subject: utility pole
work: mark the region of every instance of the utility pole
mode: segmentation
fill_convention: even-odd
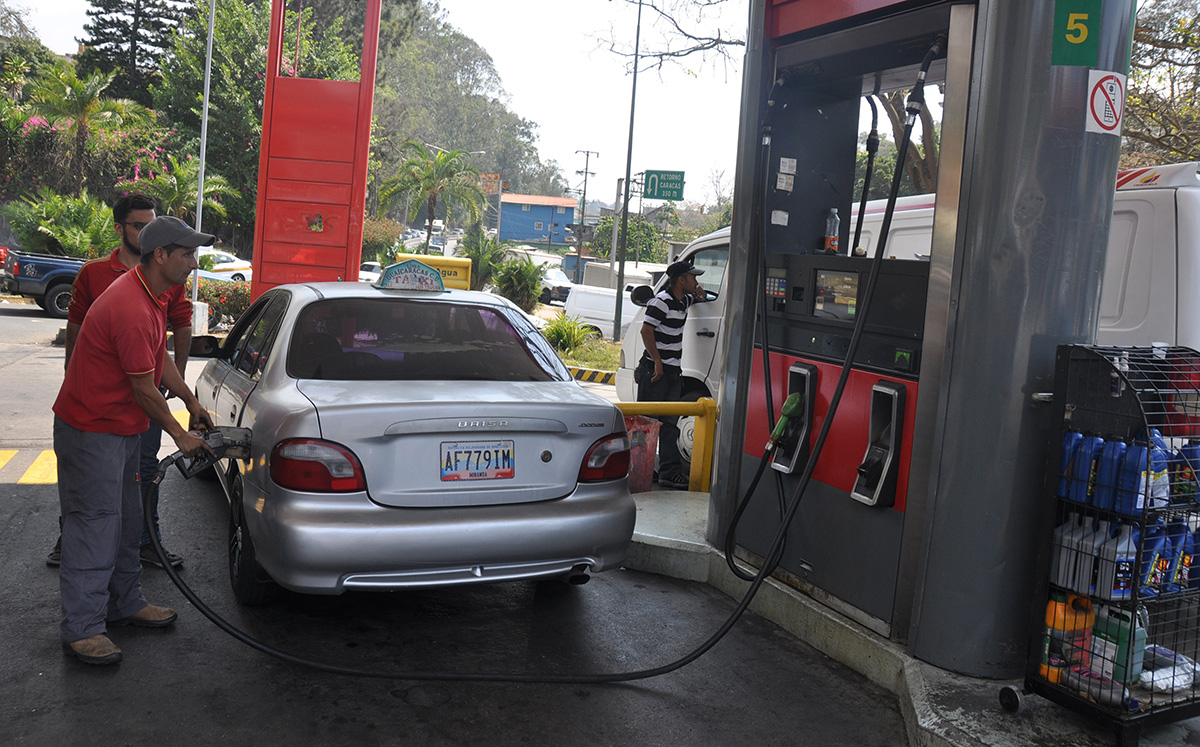
[[[619,232],[617,229],[616,217],[620,208],[623,191],[624,177],[617,179],[617,185],[616,194],[614,202],[613,227],[611,240],[610,261],[610,270],[609,287],[617,288],[617,281],[616,277],[617,269],[617,264],[616,260],[618,244]]]
[[[577,175],[581,172],[584,178],[579,221],[579,232],[577,238],[577,261],[574,282],[581,285],[583,278],[583,258],[584,228],[586,212],[587,180],[591,173],[588,169],[591,155],[599,156],[598,152],[587,150],[577,150],[576,154],[583,153],[585,157],[585,167],[582,172],[576,171]]]

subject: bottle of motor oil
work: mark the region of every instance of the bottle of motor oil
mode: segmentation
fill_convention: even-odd
[[[1079,578],[1079,553],[1083,538],[1095,531],[1094,522],[1086,517],[1081,517],[1080,525],[1063,534],[1059,563],[1060,572],[1059,585],[1067,589],[1076,589],[1081,582]]]
[[[1184,502],[1191,500],[1200,500],[1200,485],[1197,481],[1197,477],[1200,472],[1200,440],[1191,439],[1180,448],[1175,459],[1176,468],[1172,477],[1173,493],[1177,501]]]
[[[1091,504],[1096,482],[1099,460],[1105,441],[1097,435],[1084,434],[1077,444],[1071,466],[1071,479],[1068,496],[1072,500],[1078,503],[1085,504]]]
[[[1098,561],[1100,550],[1104,543],[1111,539],[1111,524],[1106,520],[1096,520],[1094,531],[1082,535],[1079,539],[1076,554],[1077,567],[1074,584],[1071,588],[1079,594],[1088,595],[1095,595],[1098,572]]]
[[[1181,519],[1176,518],[1167,523],[1167,539],[1169,546],[1164,576],[1161,588],[1163,592],[1177,592],[1186,588],[1189,574],[1193,549],[1192,536],[1187,522]]]
[[[1128,447],[1122,465],[1118,489],[1116,511],[1129,516],[1140,516],[1145,507],[1149,488],[1148,457],[1148,447],[1146,442],[1136,441]]]
[[[1116,497],[1121,470],[1127,447],[1123,440],[1111,439],[1106,441],[1102,450],[1099,465],[1093,502],[1097,508],[1110,511],[1116,508]]]
[[[1159,564],[1167,562],[1164,557],[1164,551],[1169,551],[1167,540],[1167,532],[1165,524],[1158,522],[1145,528],[1141,544],[1141,561],[1138,582],[1138,592],[1140,597],[1148,597],[1155,596],[1159,593],[1164,579],[1165,567]]]
[[[1065,569],[1062,561],[1065,538],[1072,532],[1079,528],[1082,516],[1073,512],[1068,514],[1066,520],[1055,528],[1052,537],[1051,557],[1049,571],[1049,581],[1053,584],[1065,587],[1071,575]]]
[[[1070,468],[1074,452],[1083,436],[1081,432],[1074,430],[1068,430],[1064,435],[1060,460],[1059,478],[1057,496],[1064,499],[1068,497],[1070,474]]]
[[[1102,599],[1118,601],[1131,599],[1138,559],[1138,544],[1134,525],[1122,524],[1114,536],[1101,546],[1097,563],[1097,596]]]
[[[1152,432],[1148,455],[1149,501],[1146,505],[1147,508],[1160,508],[1168,506],[1170,502],[1170,492],[1169,451],[1161,437],[1153,438],[1157,431]]]
[[[825,254],[838,254],[839,245],[840,220],[837,208],[831,208],[826,220],[826,224],[823,249]]]
[[[1100,607],[1096,615],[1092,641],[1090,666],[1092,671],[1125,685],[1131,685],[1139,680],[1143,664],[1146,640],[1146,630],[1138,615],[1127,610],[1104,605]]]

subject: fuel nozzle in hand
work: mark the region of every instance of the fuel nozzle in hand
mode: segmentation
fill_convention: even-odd
[[[793,392],[786,399],[781,409],[781,415],[769,437],[766,451],[773,451],[777,443],[784,437],[787,432],[790,420],[802,414],[804,410],[804,395],[800,392]]]
[[[249,458],[251,429],[220,426],[210,430],[194,431],[195,435],[203,438],[212,451],[202,450],[194,457],[190,459],[184,456],[182,452],[176,452],[161,461],[154,480],[156,484],[161,482],[169,465],[174,463],[185,478],[190,478],[211,467],[221,458],[244,459]]]

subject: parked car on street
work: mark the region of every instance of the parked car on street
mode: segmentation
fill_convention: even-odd
[[[544,304],[548,304],[554,301],[566,302],[569,294],[574,286],[564,271],[557,266],[546,269],[539,301]]]
[[[46,255],[20,252],[10,249],[6,253],[0,287],[4,292],[34,299],[51,317],[65,320],[68,312],[73,282],[85,260],[55,255]]]
[[[253,431],[250,460],[226,460],[218,472],[230,503],[229,573],[236,598],[245,605],[266,602],[275,584],[297,592],[319,594],[530,579],[566,579],[577,583],[620,564],[632,535],[636,510],[627,485],[630,445],[621,412],[609,401],[580,387],[527,317],[508,300],[480,292],[385,289],[361,283],[314,283],[270,288],[243,314],[197,381],[196,393],[217,424],[245,427]]]
[[[214,264],[210,271],[222,274],[227,274],[231,280],[240,281],[252,281],[252,264],[229,253],[208,247],[200,247],[197,252],[198,259],[207,256],[213,256]]]
[[[379,278],[382,268],[381,263],[374,261],[370,261],[361,263],[360,267],[358,280],[361,282],[372,283],[376,282]]]

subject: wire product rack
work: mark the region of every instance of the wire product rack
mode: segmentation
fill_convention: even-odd
[[[1180,346],[1118,347],[1063,345],[1057,353],[1053,407],[1057,418],[1046,491],[1052,503],[1048,575],[1036,598],[1024,691],[1005,688],[999,697],[1006,710],[1019,710],[1022,692],[1033,692],[1113,726],[1118,746],[1136,745],[1143,726],[1200,716],[1200,470],[1200,353]]]

